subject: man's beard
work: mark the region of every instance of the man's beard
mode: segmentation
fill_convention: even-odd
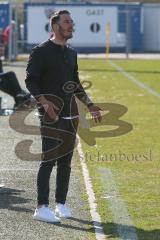
[[[70,39],[74,36],[73,35],[71,31],[70,35],[65,35],[64,32],[65,32],[61,26],[59,24],[59,32],[62,37],[66,40]]]
[[[67,40],[72,38],[73,37],[72,32],[70,36],[65,36],[63,37]]]

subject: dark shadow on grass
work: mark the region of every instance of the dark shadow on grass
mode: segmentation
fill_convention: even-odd
[[[120,224],[112,223],[113,222],[109,222],[107,223],[103,223],[103,227],[105,232],[105,234],[107,237],[107,239],[111,238],[115,238],[119,237],[118,229],[121,229],[121,231],[126,230],[128,230],[127,229],[132,231],[132,227]],[[138,238],[138,240],[160,240],[160,229],[146,230],[139,228],[135,227],[135,230],[137,234]],[[126,235],[126,239],[123,235],[123,239],[129,240],[129,238],[127,238],[127,233]]]
[[[131,226],[130,226],[108,222],[106,223],[102,222],[103,230],[104,228],[104,233],[106,237],[106,239],[115,238],[119,238],[120,236],[118,229],[121,229],[121,232],[125,231],[124,232],[122,240],[123,239],[130,240],[127,235],[126,232],[127,231],[133,231],[133,227]],[[84,219],[80,219],[73,217],[67,220],[71,220],[71,224],[66,224],[62,223],[57,226],[63,228],[68,228],[81,231],[90,232],[94,233],[95,231],[94,227],[93,226],[93,222]],[[160,240],[160,229],[146,230],[139,228],[134,227],[138,237],[138,240]],[[80,224],[85,224],[87,225],[86,228],[82,226],[72,226],[72,221],[78,222]],[[98,222],[94,222],[97,227],[98,226],[101,224]],[[134,238],[130,239],[133,240],[133,239]],[[98,232],[98,227],[97,230]]]
[[[3,187],[1,188],[0,189],[0,209],[7,209],[12,211],[25,212],[32,212],[32,210],[23,207],[17,206],[14,205],[18,204],[16,205],[27,203],[31,201],[31,199],[27,199],[22,197],[20,194],[26,192],[23,190],[14,189]]]
[[[99,69],[101,68],[97,69],[95,68],[93,69],[89,68],[91,69],[85,68],[86,69],[81,68],[80,71],[89,72],[98,72],[96,73],[101,72],[116,73],[116,72],[118,73],[119,71],[112,69],[103,68]],[[137,70],[131,69],[133,70],[128,70],[124,69],[125,71],[126,72],[131,73],[135,73],[150,74],[160,74],[160,71],[147,70],[143,71],[145,70]]]

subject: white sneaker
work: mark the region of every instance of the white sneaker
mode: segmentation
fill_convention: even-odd
[[[70,218],[71,217],[71,213],[69,209],[70,208],[67,208],[65,204],[60,204],[59,202],[56,206],[55,211],[55,215],[59,217],[66,218]]]
[[[33,217],[34,220],[44,221],[45,222],[56,223],[60,222],[60,219],[59,218],[55,216],[54,212],[48,207],[47,208],[44,204],[42,207],[36,209],[34,214]]]

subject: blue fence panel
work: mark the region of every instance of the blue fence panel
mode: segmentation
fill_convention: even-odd
[[[141,20],[142,22],[141,15],[141,6],[136,6],[132,7],[132,8],[130,12],[131,18],[131,51],[134,52],[142,52],[143,50],[143,35],[141,31]]]
[[[8,3],[0,3],[0,28],[5,29],[7,25],[8,26],[9,24],[9,11],[10,7]]]

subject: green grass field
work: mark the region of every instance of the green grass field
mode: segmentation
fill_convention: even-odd
[[[107,179],[103,175],[103,180],[100,169],[111,169],[120,197],[124,202],[135,227],[139,240],[160,240],[160,183],[159,179],[160,173],[160,143],[159,139],[160,135],[160,113],[159,109],[160,97],[156,96],[132,82],[122,73],[117,71],[109,61],[105,60],[79,60],[79,68],[81,80],[86,80],[91,82],[92,86],[86,91],[96,103],[105,108],[104,115],[108,113],[108,106],[113,113],[111,117],[104,116],[102,124],[95,125],[90,119],[90,131],[86,129],[80,129],[81,140],[84,153],[97,200],[98,210],[101,216],[105,233],[108,239],[120,239],[117,229],[119,223],[114,221],[113,212],[110,207],[108,199],[105,194],[105,187]],[[133,76],[140,82],[145,84],[158,93],[160,93],[160,61],[140,60],[113,60],[112,62],[124,69],[128,74]],[[119,120],[116,124],[115,117],[130,124],[134,128],[127,131],[127,124],[120,122],[124,126],[122,131],[116,131],[117,125],[119,125]],[[121,106],[129,111],[123,113],[120,117],[115,116],[121,108]],[[96,144],[93,144],[91,140],[96,138]]]

